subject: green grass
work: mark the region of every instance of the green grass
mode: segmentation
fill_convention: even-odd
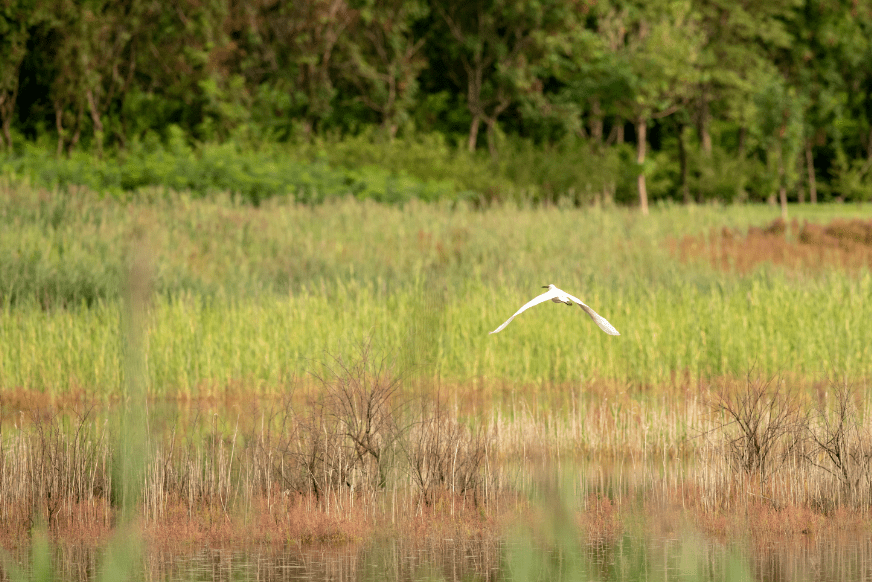
[[[758,277],[724,286],[700,286],[685,282],[665,287],[608,288],[588,285],[585,297],[624,334],[614,338],[601,333],[581,311],[549,304],[521,316],[497,336],[487,335],[528,296],[538,291],[519,286],[495,289],[479,281],[466,284],[445,299],[425,338],[435,343],[409,356],[428,373],[453,381],[506,380],[515,383],[579,382],[600,377],[638,384],[667,382],[674,371],[706,376],[743,373],[752,368],[763,373],[790,372],[814,377],[834,373],[858,377],[872,374],[872,332],[866,322],[872,321],[872,277],[853,282],[835,276],[798,286],[782,279]],[[411,341],[423,342],[415,325],[422,313],[419,297],[427,294],[424,286],[390,293],[372,286],[337,283],[328,294],[306,292],[283,297],[263,296],[245,301],[209,300],[194,296],[154,299],[146,345],[149,391],[156,394],[242,384],[268,391],[286,388],[293,376],[303,375],[330,352],[342,353],[357,340],[370,335],[388,352],[402,354]],[[122,384],[118,304],[103,301],[90,308],[45,312],[37,307],[6,307],[0,325],[0,380],[4,386],[63,392],[78,388],[112,393]],[[581,279],[572,279],[567,288],[583,288]]]
[[[764,267],[745,277],[720,273],[703,264],[682,264],[669,254],[665,240],[724,226],[740,229],[771,222],[778,210],[768,207],[658,207],[648,219],[629,209],[500,206],[486,210],[413,203],[404,208],[347,200],[310,207],[272,201],[258,208],[237,205],[228,199],[194,200],[182,196],[122,203],[83,191],[60,195],[6,182],[0,190],[0,282],[0,389],[20,387],[59,393],[82,389],[100,394],[113,394],[124,384],[120,314],[125,277],[135,248],[150,259],[153,279],[145,347],[147,387],[153,395],[242,385],[255,391],[281,391],[332,353],[342,353],[366,336],[423,374],[463,383],[506,381],[516,384],[574,382],[603,378],[640,385],[668,382],[674,373],[707,376],[755,371],[816,376],[834,373],[857,377],[872,377],[872,275],[831,270],[815,276],[783,273]],[[582,311],[548,303],[523,314],[497,336],[489,333],[550,281],[576,295],[613,323],[622,335],[614,338],[601,333]],[[836,206],[791,208],[792,215],[824,222],[835,216],[870,216],[870,207]]]

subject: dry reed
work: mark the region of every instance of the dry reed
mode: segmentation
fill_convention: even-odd
[[[847,384],[832,383],[818,393],[791,391],[784,380],[754,378],[708,386],[708,396],[676,403],[625,399],[583,401],[563,412],[534,412],[525,404],[510,412],[494,412],[474,423],[460,421],[456,412],[434,395],[409,400],[389,366],[374,366],[366,353],[361,361],[339,366],[324,381],[322,396],[301,407],[287,402],[273,410],[238,411],[233,415],[200,415],[189,424],[148,433],[139,515],[145,527],[165,532],[155,538],[188,540],[253,538],[276,541],[348,541],[379,529],[410,533],[410,519],[420,519],[420,529],[441,518],[462,528],[491,527],[501,510],[526,511],[526,498],[555,467],[571,477],[560,489],[579,500],[596,527],[614,533],[613,507],[641,497],[660,506],[679,504],[707,517],[758,507],[826,518],[849,509],[868,516],[872,499],[872,428],[867,401]],[[89,532],[93,538],[110,529],[120,509],[114,467],[121,452],[108,417],[87,408],[76,414],[22,414],[12,428],[0,432],[0,529],[9,541],[42,521],[54,532]],[[608,519],[600,524],[595,517],[608,508]]]

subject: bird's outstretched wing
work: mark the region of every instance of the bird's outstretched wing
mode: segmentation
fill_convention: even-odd
[[[610,335],[616,336],[620,334],[607,320],[594,311],[594,310],[577,298],[567,293],[568,297],[582,308],[604,332]]]
[[[488,334],[494,334],[499,332],[505,328],[515,317],[529,308],[551,299],[557,295],[557,291],[550,290],[534,298],[525,304],[514,314],[500,326]]]

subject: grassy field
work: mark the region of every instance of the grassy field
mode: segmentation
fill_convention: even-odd
[[[401,208],[349,201],[312,207],[273,203],[257,208],[179,197],[120,203],[81,191],[63,196],[8,183],[2,187],[0,255],[0,387],[58,393],[116,394],[123,382],[121,319],[124,291],[132,252],[147,257],[151,295],[144,346],[150,394],[200,396],[230,390],[268,394],[282,393],[292,378],[303,378],[331,354],[340,356],[366,337],[416,375],[480,389],[502,383],[529,387],[609,381],[636,388],[674,383],[676,375],[697,378],[742,374],[750,370],[817,378],[833,374],[859,379],[872,375],[872,280],[869,269],[786,268],[763,263],[749,273],[725,272],[701,258],[682,261],[673,241],[696,235],[704,248],[720,244],[711,235],[726,226],[743,236],[749,227],[766,225],[778,215],[773,207],[663,207],[647,218],[624,208],[474,208],[411,204]],[[489,333],[550,281],[576,295],[613,323],[622,335],[614,338],[601,333],[582,311],[549,304],[525,313],[497,336]],[[806,206],[791,210],[799,219],[825,223],[837,216],[872,216],[872,207]]]

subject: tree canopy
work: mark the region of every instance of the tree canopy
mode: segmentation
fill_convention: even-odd
[[[59,157],[81,148],[101,157],[105,150],[122,151],[134,140],[171,140],[179,130],[191,144],[239,139],[280,142],[321,135],[379,134],[387,142],[410,135],[437,134],[464,149],[498,160],[505,140],[519,140],[544,147],[581,149],[589,157],[617,156],[633,174],[641,206],[647,208],[649,183],[654,180],[655,196],[687,200],[765,198],[872,200],[872,0],[776,0],[753,4],[732,0],[194,0],[0,0],[0,145],[9,152],[22,142],[51,140]]]

